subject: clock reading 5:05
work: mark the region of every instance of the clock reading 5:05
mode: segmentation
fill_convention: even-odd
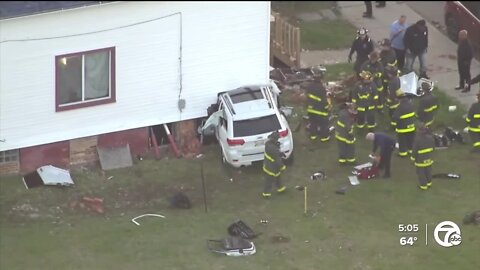
[[[418,232],[419,230],[419,225],[417,224],[399,224],[398,227],[399,232]]]

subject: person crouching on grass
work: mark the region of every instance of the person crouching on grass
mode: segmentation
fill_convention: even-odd
[[[375,156],[377,149],[380,148],[380,159],[379,168],[385,170],[383,178],[390,178],[391,174],[390,167],[391,169],[391,157],[394,150],[396,141],[392,138],[386,134],[382,132],[377,132],[373,133],[368,133],[366,136],[366,140],[373,141],[373,148],[371,156]]]

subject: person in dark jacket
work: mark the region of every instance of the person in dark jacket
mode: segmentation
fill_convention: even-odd
[[[419,104],[417,112],[417,115],[419,119],[426,127],[430,127],[434,121],[434,116],[439,106],[438,98],[432,94],[432,85],[428,83],[423,82],[421,86],[424,94],[420,97]]]
[[[335,136],[337,140],[338,144],[339,156],[338,160],[340,165],[344,165],[348,163],[355,163],[355,144],[356,139],[353,130],[353,120],[347,108],[347,104],[342,104],[337,120],[335,124]]]
[[[375,100],[376,106],[379,112],[383,111],[384,104],[384,100],[385,100],[383,91],[384,89],[383,83],[384,71],[383,65],[380,59],[380,54],[375,50],[367,56],[369,59],[362,64],[361,68],[361,72],[366,71],[370,72],[372,74],[376,92],[378,94],[378,98],[379,99]]]
[[[392,118],[392,123],[395,127],[395,130],[397,134],[397,138],[399,145],[399,151],[398,155],[401,157],[405,157],[412,152],[412,146],[415,135],[416,128],[415,125],[415,120],[416,114],[413,105],[402,90],[399,93],[400,103],[398,107],[395,111]]]
[[[406,50],[405,74],[410,73],[413,69],[413,65],[417,57],[419,58],[420,66],[420,77],[429,79],[426,73],[427,69],[426,59],[428,44],[428,29],[425,20],[419,20],[413,25],[407,28],[404,37],[404,42]]]
[[[373,141],[373,148],[370,156],[375,156],[377,149],[380,148],[380,159],[379,168],[385,169],[383,178],[389,178],[391,175],[390,167],[391,169],[391,157],[393,152],[395,148],[396,141],[388,135],[382,132],[377,132],[373,133],[369,133],[365,136],[368,141]]]
[[[354,65],[354,69],[358,76],[360,72],[360,68],[363,63],[368,60],[368,56],[374,49],[374,45],[372,41],[368,35],[368,29],[362,28],[357,31],[357,36],[353,42],[348,56],[348,60],[349,64],[352,60],[353,53],[356,53],[356,59]]]
[[[352,93],[352,101],[356,106],[358,112],[357,117],[357,128],[362,129],[365,127],[365,122],[367,122],[367,128],[371,131],[376,127],[375,114],[375,103],[378,99],[378,95],[376,90],[376,86],[373,80],[372,75],[369,71],[365,71],[365,70],[360,73],[361,81],[357,83]]]
[[[468,39],[468,32],[465,30],[461,30],[458,35],[457,61],[459,76],[459,86],[454,89],[457,90],[462,90],[462,92],[466,92],[470,91],[469,83],[471,79],[470,68],[472,59],[474,55],[472,46]]]
[[[285,191],[286,187],[282,184],[280,176],[282,172],[287,168],[283,163],[283,158],[286,156],[280,150],[280,145],[278,141],[280,135],[276,130],[268,136],[268,140],[265,144],[265,149],[263,165],[263,171],[265,174],[265,186],[262,195],[265,199],[271,197],[271,190],[273,185],[275,184],[277,188],[277,192],[280,193]]]
[[[419,183],[419,188],[422,190],[426,190],[432,186],[432,166],[434,162],[432,158],[432,154],[435,149],[435,144],[433,136],[429,133],[428,128],[421,123],[419,127],[419,132],[415,138],[413,145],[413,149],[411,158],[414,162],[415,165]]]
[[[372,1],[364,1],[365,7],[366,7],[366,11],[363,13],[363,17],[368,18],[372,18]]]
[[[327,98],[326,90],[321,80],[321,76],[316,76],[313,82],[308,83],[305,87],[307,91],[307,110],[309,118],[310,126],[309,132],[311,140],[316,140],[319,136],[321,141],[324,142],[330,140],[328,122],[329,116],[329,106]]]
[[[471,138],[471,140],[473,143],[473,147],[472,151],[475,152],[480,152],[480,90],[477,96],[477,102],[471,105],[467,114],[466,121],[468,126],[468,130]],[[480,81],[480,74],[479,76],[478,75]]]

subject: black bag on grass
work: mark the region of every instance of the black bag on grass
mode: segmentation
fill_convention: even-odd
[[[176,208],[185,209],[189,209],[191,208],[191,204],[190,200],[184,193],[180,192],[178,192],[170,199],[170,203],[172,207]]]
[[[254,238],[258,235],[246,224],[242,221],[240,220],[228,226],[228,232],[231,236],[235,236],[240,237],[246,239],[250,239]]]

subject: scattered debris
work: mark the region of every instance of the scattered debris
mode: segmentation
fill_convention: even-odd
[[[224,254],[227,256],[245,256],[252,255],[256,253],[256,249],[254,243],[250,241],[241,238],[235,237],[230,237],[220,240],[207,240],[207,246],[210,251],[217,253]]]
[[[74,184],[69,171],[55,167],[51,165],[46,165],[48,166],[43,166],[39,168],[35,171],[28,174],[23,177],[24,184],[27,189],[44,185],[57,186],[70,186]]]
[[[165,218],[165,216],[157,214],[145,214],[138,216],[132,219],[132,222],[136,224],[137,226],[141,226],[140,225],[136,220],[136,219],[146,216],[152,216],[156,217]]]
[[[320,170],[316,172],[310,176],[310,180],[315,181],[326,180],[327,177],[325,172],[321,170]]]
[[[131,154],[129,144],[124,145],[116,147],[102,148],[97,146],[97,150],[99,157],[100,163],[102,170],[109,170],[121,168],[132,167],[133,163]]]
[[[91,197],[84,196],[79,200],[75,200],[70,203],[70,208],[73,209],[79,208],[82,209],[86,209],[86,210],[95,212],[99,214],[104,214],[105,210],[104,209],[104,200],[103,198]]]
[[[438,178],[455,179],[460,179],[461,177],[461,175],[454,173],[436,173],[438,174],[434,174],[433,173],[432,178]]]
[[[357,176],[348,176],[349,182],[350,180],[351,185],[355,186],[360,184],[359,180],[358,180]]]
[[[264,219],[260,220],[260,223],[263,224],[267,224],[270,222],[267,220],[262,220]]]
[[[480,225],[480,210],[473,212],[468,214],[464,217],[463,222],[465,224],[469,224]]]
[[[227,230],[230,235],[232,236],[239,237],[246,239],[251,239],[255,238],[261,234],[256,234],[248,225],[241,220],[237,220],[239,221],[233,223],[229,226]]]
[[[334,192],[337,194],[342,195],[343,195],[345,194],[348,188],[347,186],[344,186]]]
[[[444,132],[444,134],[448,139],[451,142],[455,141],[461,144],[463,144],[465,143],[463,137],[459,131],[455,130],[450,127],[447,127]]]
[[[275,235],[277,236],[272,236],[271,238],[271,242],[274,243],[288,243],[290,242],[290,238],[285,236],[279,235]]]
[[[293,109],[293,107],[283,106],[284,107],[280,107],[280,111],[284,113],[283,114],[287,117],[291,116],[293,112],[294,107]]]
[[[114,178],[114,176],[110,176],[106,179],[109,180],[110,180]]]
[[[188,196],[187,196],[182,192],[177,192],[170,200],[170,205],[175,208],[184,209],[190,209],[191,207],[191,202]]]

